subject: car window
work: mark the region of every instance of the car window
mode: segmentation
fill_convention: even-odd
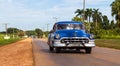
[[[72,29],[79,30],[84,30],[85,28],[86,27],[82,24],[57,24],[57,30],[74,30]]]

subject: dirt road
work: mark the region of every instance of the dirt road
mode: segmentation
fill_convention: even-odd
[[[0,66],[33,66],[34,65],[33,60],[32,48],[31,39],[30,38],[14,43],[4,46],[0,47]]]
[[[35,65],[38,66],[120,66],[120,51],[118,50],[105,48],[101,48],[99,47],[93,48],[92,54],[87,54],[83,52],[85,51],[70,51],[72,50],[63,51],[60,53],[56,53],[58,54],[50,52],[49,53],[48,46],[46,43],[47,42],[39,39],[33,39],[33,47],[35,59]]]

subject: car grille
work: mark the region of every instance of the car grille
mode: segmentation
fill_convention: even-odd
[[[61,43],[88,43],[89,41],[89,39],[87,38],[63,38],[59,41],[61,41]]]

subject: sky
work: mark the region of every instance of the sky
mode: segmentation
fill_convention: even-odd
[[[57,18],[57,21],[71,21],[71,19],[77,14],[73,13],[77,10],[75,9],[83,9],[83,0],[0,0],[0,32],[5,30],[4,24],[8,23],[8,28],[13,27],[13,28],[17,28],[23,30],[33,30],[37,28],[39,28],[45,31],[47,30],[47,23],[49,28],[48,30],[51,30],[53,25],[56,21],[55,18]],[[86,0],[86,8],[94,8],[99,9],[100,13],[101,11],[103,15],[107,15],[110,20],[112,20],[111,13],[111,9],[110,4],[115,0]]]

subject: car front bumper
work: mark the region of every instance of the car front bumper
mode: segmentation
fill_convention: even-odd
[[[76,43],[70,44],[72,43],[64,44],[66,43],[61,43],[60,40],[54,40],[53,48],[54,47],[95,47],[95,45],[94,40],[90,40],[89,43],[84,43],[84,45],[80,43]]]

